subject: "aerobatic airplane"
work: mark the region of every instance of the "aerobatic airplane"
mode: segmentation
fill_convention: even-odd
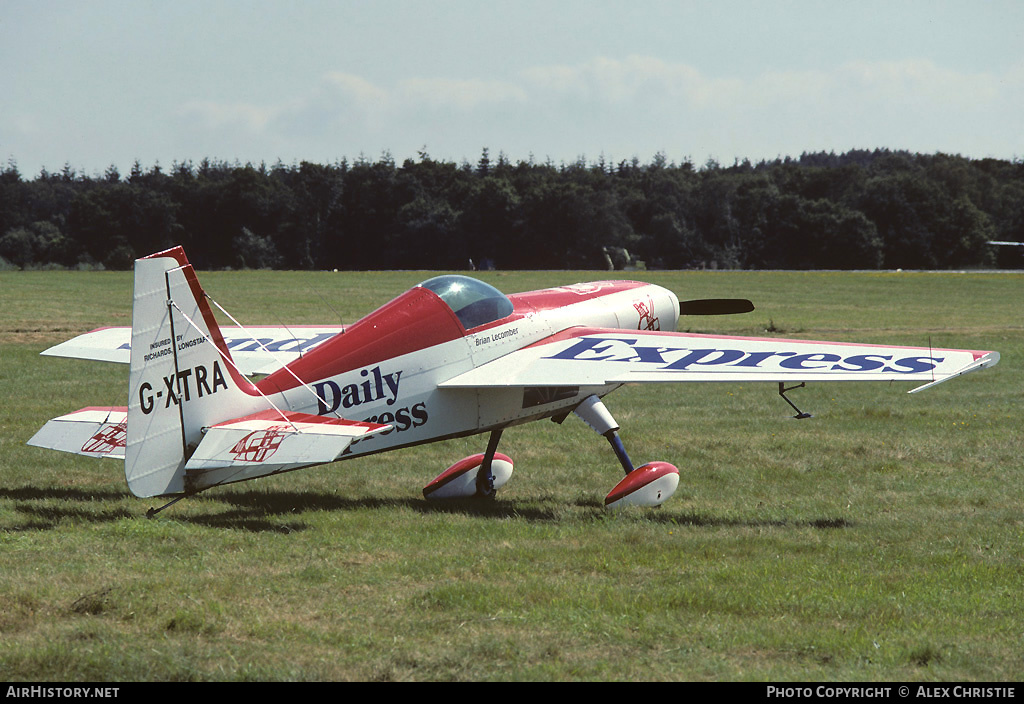
[[[601,281],[508,295],[481,281],[457,274],[428,279],[348,327],[244,328],[206,294],[180,246],[135,262],[132,327],[97,329],[45,351],[45,355],[129,363],[128,406],[86,408],[48,421],[29,444],[90,456],[122,459],[129,490],[138,497],[167,497],[165,506],[212,487],[418,444],[489,432],[485,451],[456,462],[422,489],[428,499],[492,496],[512,475],[512,459],[496,451],[504,428],[547,417],[560,423],[573,413],[609,442],[626,475],[605,498],[606,507],[662,505],[678,487],[678,469],[664,461],[634,466],[618,435],[619,427],[601,399],[622,385],[641,382],[772,382],[800,417],[805,417],[785,393],[812,381],[912,381],[921,384],[913,392],[998,362],[999,353],[675,332],[681,315],[737,314],[754,309],[750,301],[727,299],[683,301],[664,287],[633,281]],[[235,324],[221,328],[213,312],[215,306]]]

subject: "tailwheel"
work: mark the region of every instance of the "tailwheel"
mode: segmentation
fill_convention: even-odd
[[[501,435],[501,430],[492,432],[486,452],[469,456],[456,463],[443,472],[425,486],[422,491],[425,498],[432,500],[479,497],[488,498],[493,497],[497,489],[501,488],[511,476],[513,471],[513,461],[506,455],[495,451]]]

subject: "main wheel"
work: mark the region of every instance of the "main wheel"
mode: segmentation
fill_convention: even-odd
[[[628,506],[637,506],[654,507],[659,506],[670,498],[678,487],[679,477],[677,468],[666,462],[651,462],[635,469],[624,477],[605,498],[605,508],[613,510]]]
[[[424,497],[431,500],[438,499],[467,498],[478,495],[477,482],[477,475],[482,466],[485,455],[481,453],[464,458],[451,466],[423,488]],[[490,467],[493,478],[493,487],[496,491],[507,482],[513,471],[513,462],[508,456],[501,453],[495,453]]]

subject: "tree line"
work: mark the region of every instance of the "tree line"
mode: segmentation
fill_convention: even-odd
[[[181,243],[198,268],[373,269],[509,269],[618,268],[641,263],[649,268],[828,269],[937,269],[1019,264],[1024,247],[1000,248],[987,244],[993,240],[1024,241],[1024,162],[883,150],[818,153],[754,163],[671,162],[661,153],[649,161],[550,163],[512,160],[484,149],[477,163],[437,161],[424,152],[399,164],[388,154],[329,164],[255,165],[206,160],[145,168],[137,162],[126,176],[112,166],[103,175],[83,175],[70,167],[24,179],[13,160],[0,170],[0,268],[64,267],[126,269],[138,257]]]

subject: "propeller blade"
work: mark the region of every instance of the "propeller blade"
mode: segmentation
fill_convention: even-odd
[[[754,311],[754,306],[751,301],[744,299],[703,299],[697,300],[684,301],[680,303],[680,315],[719,315],[736,314]]]

